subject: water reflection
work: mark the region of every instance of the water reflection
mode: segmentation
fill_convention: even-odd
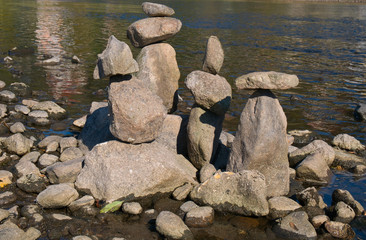
[[[37,0],[37,17],[36,42],[38,54],[37,57],[37,63],[43,66],[45,73],[46,82],[49,88],[49,91],[55,99],[65,98],[72,99],[74,95],[83,94],[84,90],[81,88],[87,84],[87,75],[82,66],[76,66],[72,64],[70,58],[73,53],[66,52],[63,45],[74,45],[73,36],[73,30],[72,25],[65,24],[65,19],[68,15],[67,9],[59,5],[58,1],[46,0]],[[51,66],[44,63],[44,60],[51,57],[60,60],[60,62]]]

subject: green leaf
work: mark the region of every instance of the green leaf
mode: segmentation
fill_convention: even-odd
[[[101,209],[100,212],[101,213],[115,212],[115,211],[119,210],[122,205],[123,201],[115,201],[113,202],[109,204],[108,204]]]

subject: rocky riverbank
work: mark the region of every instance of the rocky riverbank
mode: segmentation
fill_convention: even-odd
[[[222,130],[222,124],[232,99],[232,88],[225,78],[219,75],[224,59],[224,53],[219,39],[214,36],[208,38],[202,69],[194,71],[186,76],[185,83],[196,101],[189,116],[174,115],[179,97],[177,92],[180,74],[173,47],[166,42],[181,30],[182,23],[173,17],[174,10],[161,4],[143,3],[142,9],[149,17],[131,24],[126,32],[133,46],[142,49],[135,60],[128,44],[111,36],[104,51],[98,57],[94,77],[108,84],[108,102],[92,102],[89,114],[72,122],[81,132],[73,137],[51,135],[44,138],[36,129],[40,127],[47,128],[67,116],[66,110],[53,101],[38,101],[27,84],[15,82],[8,87],[1,83],[0,101],[7,103],[0,105],[2,121],[0,188],[0,239],[211,239],[306,239],[355,238],[351,224],[365,222],[365,209],[348,191],[340,189],[333,192],[331,206],[327,206],[315,187],[328,184],[332,176],[332,168],[340,168],[362,176],[366,171],[365,146],[347,134],[339,134],[329,143],[316,138],[309,131],[287,131],[287,120],[279,101],[271,90],[284,90],[298,86],[298,76],[275,72],[257,72],[239,77],[235,82],[237,89],[244,91],[254,91],[244,107],[236,137]]]

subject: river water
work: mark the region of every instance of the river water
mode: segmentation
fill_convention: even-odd
[[[231,1],[220,0],[182,0],[178,1],[159,1],[175,8],[176,16],[184,23],[181,31],[173,38],[167,41],[176,49],[181,74],[179,94],[183,97],[187,106],[193,105],[193,98],[184,85],[184,77],[194,70],[201,69],[206,41],[210,35],[217,35],[222,42],[225,53],[225,60],[220,75],[224,76],[233,87],[233,100],[224,124],[226,130],[235,133],[241,112],[251,91],[237,91],[233,84],[235,78],[252,71],[279,71],[298,75],[300,82],[299,86],[293,89],[275,92],[284,108],[288,121],[288,130],[299,129],[309,129],[326,138],[330,138],[340,133],[350,134],[366,144],[366,129],[365,122],[356,121],[353,114],[357,103],[366,101],[366,4],[263,2]],[[102,52],[110,35],[114,35],[120,40],[130,43],[126,36],[126,29],[132,22],[145,17],[140,6],[143,1],[129,0],[120,1],[114,0],[53,1],[49,0],[24,1],[18,0],[0,0],[0,60],[9,54],[14,60],[11,66],[0,63],[0,79],[8,84],[15,81],[21,81],[30,85],[32,89],[45,91],[50,97],[64,102],[70,118],[76,118],[88,113],[90,102],[104,100],[107,95],[95,93],[100,89],[105,89],[108,81],[91,79],[98,53]],[[337,185],[332,185],[323,189],[329,205],[331,189],[340,186],[350,190],[362,204],[366,205],[365,199],[366,183],[365,177],[355,179],[344,173],[339,173]],[[54,66],[44,66],[39,63],[51,55],[61,57],[61,63]],[[83,61],[77,65],[71,63],[72,55],[76,55]],[[135,58],[140,50],[131,47]],[[18,49],[9,52],[14,46]],[[45,134],[54,133],[52,129]]]

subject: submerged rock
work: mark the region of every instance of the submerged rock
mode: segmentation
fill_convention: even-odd
[[[125,142],[133,143],[134,144],[153,141],[159,135],[163,122],[166,117],[167,113],[166,109],[159,97],[151,92],[148,88],[144,86],[140,80],[134,77],[130,80],[124,80],[124,78],[116,77],[111,78],[108,94],[108,96],[110,107],[110,131],[115,137]]]
[[[277,196],[286,195],[289,190],[289,165],[287,156],[288,152],[287,133],[286,135],[287,120],[282,108],[278,100],[270,90],[259,90],[252,94],[243,110],[235,139],[233,143],[229,161],[227,165],[227,170],[237,172],[241,170],[257,170],[265,176],[268,196]]]
[[[206,227],[212,224],[214,220],[214,212],[213,208],[208,206],[203,206],[205,207],[199,207],[191,209],[185,216],[185,223],[190,227]]]
[[[165,5],[156,3],[147,2],[143,2],[142,4],[142,8],[145,14],[149,16],[150,17],[169,17],[175,14],[175,10]]]
[[[77,179],[76,186],[78,189],[92,194],[95,198],[108,201],[108,202],[120,199],[134,200],[135,198],[148,196],[159,192],[162,193],[171,192],[176,188],[188,182],[195,183],[196,170],[184,157],[175,154],[171,152],[164,147],[156,143],[135,145],[114,141],[110,141],[105,143],[97,145],[86,156],[85,165]]]
[[[179,85],[178,86],[178,82],[180,77],[180,73],[176,59],[176,53],[173,47],[166,43],[159,43],[150,45],[143,48],[138,55],[137,59],[140,69],[136,74],[136,77],[142,81],[151,91],[159,96],[163,101],[164,106],[166,107],[169,112],[175,111],[177,103],[177,98],[176,97]]]
[[[57,119],[65,118],[66,116],[66,110],[59,106],[59,105],[52,101],[45,101],[35,104],[32,108],[32,110],[40,110],[47,111],[50,116],[51,117]]]
[[[366,104],[364,103],[359,103],[356,108],[354,112],[356,118],[359,118],[361,120],[366,120]]]
[[[366,159],[351,153],[349,153],[349,152],[337,149],[334,149],[335,157],[335,159],[333,163],[332,162],[332,166],[340,166],[345,169],[350,170],[358,165],[366,165]]]
[[[31,148],[33,145],[33,141],[27,138],[20,133],[17,133],[13,135],[5,139],[5,140],[3,143],[6,148],[9,152],[14,153],[21,156],[29,152]]]
[[[182,24],[180,20],[174,18],[168,17],[156,17],[152,18],[147,18],[139,20],[133,23],[128,27],[127,32],[127,36],[131,42],[134,47],[143,47],[147,45],[169,39],[175,35],[181,30]]]
[[[7,102],[16,102],[17,100],[17,99],[16,95],[12,92],[8,90],[2,90],[0,93],[0,101]]]
[[[244,170],[237,173],[227,172],[217,173],[203,183],[194,187],[190,195],[193,200],[201,205],[207,205],[212,206],[215,210],[249,216],[266,216],[269,212],[267,198],[267,189],[265,183],[265,179],[263,175],[257,171],[252,171]]]
[[[124,75],[130,74],[138,71],[139,67],[137,63],[134,59],[131,51],[128,45],[124,42],[120,41],[112,35],[109,37],[107,46],[105,50],[100,54],[98,54],[98,61],[93,74],[94,79],[99,79],[110,76],[119,74]]]
[[[41,235],[40,231],[32,227],[30,228],[25,232],[21,229],[15,224],[10,221],[6,221],[6,222],[0,225],[0,240],[34,240],[38,239]]]
[[[229,109],[231,101],[232,92],[230,84],[226,80],[226,79],[218,75],[213,75],[209,73],[201,71],[193,71],[186,77],[185,84],[192,93],[195,99],[195,102],[202,107],[218,115],[223,115]]]
[[[205,55],[203,61],[203,68],[202,66],[203,71],[214,74],[218,74],[223,64],[224,58],[224,52],[220,41],[217,36],[210,36],[207,42]]]

